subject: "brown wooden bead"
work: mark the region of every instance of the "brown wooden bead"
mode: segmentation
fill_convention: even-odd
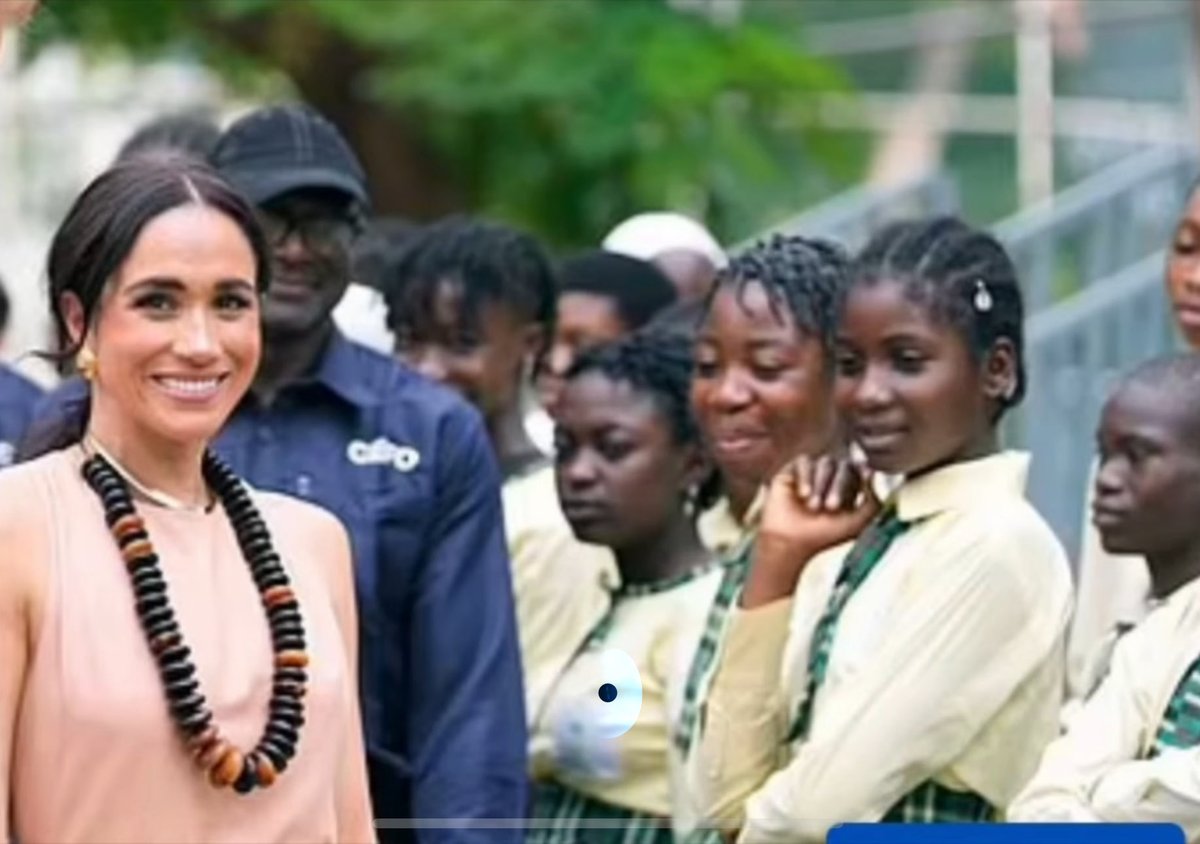
[[[125,515],[119,519],[112,527],[112,531],[120,542],[133,533],[144,531],[144,524],[140,517],[133,515]]]
[[[193,756],[198,758],[209,745],[220,737],[218,728],[214,725],[210,725],[200,733],[187,740],[186,746],[188,750]]]
[[[275,659],[276,666],[295,667],[307,667],[309,660],[307,653],[305,651],[293,650],[285,650],[277,653]]]
[[[287,586],[275,586],[264,591],[262,597],[266,606],[270,607],[296,600],[294,594],[291,588]]]
[[[121,548],[122,557],[127,563],[131,563],[141,558],[149,556],[153,554],[153,548],[149,541],[145,540],[136,540],[126,545]]]
[[[195,758],[198,765],[205,770],[212,770],[232,746],[218,735],[216,738],[198,750]]]
[[[262,753],[255,753],[254,757],[256,765],[256,772],[260,786],[265,787],[271,786],[275,781],[278,775],[275,767],[268,757]]]
[[[215,766],[210,769],[209,774],[210,783],[219,787],[228,787],[238,778],[242,771],[244,759],[242,753],[235,747],[227,746],[227,750],[220,758]]]
[[[150,643],[150,647],[153,654],[157,657],[167,649],[182,642],[181,634],[177,632],[172,632],[153,638]]]

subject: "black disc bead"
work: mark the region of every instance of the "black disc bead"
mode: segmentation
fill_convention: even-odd
[[[173,619],[164,622],[160,622],[152,626],[144,626],[143,629],[148,639],[152,640],[170,634],[180,635],[180,630],[177,622]],[[159,655],[160,660],[162,655]]]
[[[281,635],[279,636],[273,636],[273,646],[276,651],[293,650],[305,650],[305,641],[303,636],[291,635]]]
[[[150,610],[140,615],[142,623],[145,628],[151,628],[164,621],[174,621],[175,618],[173,610],[170,606],[162,606],[155,609]]]
[[[190,676],[171,681],[164,681],[164,688],[168,699],[172,704],[188,700],[199,691],[199,682]]]
[[[301,684],[307,683],[307,671],[303,668],[295,666],[282,666],[276,668],[274,672],[274,679],[276,682],[285,681]]]
[[[139,616],[143,616],[157,610],[165,608],[169,609],[168,604],[168,600],[164,588],[156,592],[146,592],[146,590],[136,590],[140,593],[137,598],[135,604],[135,608]]]
[[[163,666],[179,663],[189,659],[190,655],[190,648],[182,644],[178,644],[166,649],[158,655],[158,663]]]
[[[244,760],[242,770],[240,774],[233,784],[233,789],[240,794],[247,794],[258,786],[258,780],[257,771],[254,766],[252,755],[248,754]]]
[[[175,718],[181,723],[187,718],[195,714],[207,711],[205,698],[197,692],[194,692],[182,700],[170,700],[170,708]]]
[[[277,773],[281,773],[286,769],[290,757],[278,743],[274,740],[264,736],[260,741],[255,751],[260,753],[268,759],[276,770]]]
[[[211,712],[205,707],[203,707],[187,716],[182,718],[176,717],[177,722],[179,727],[188,738],[198,735],[206,729],[212,723],[213,717]]]
[[[193,677],[195,673],[195,666],[189,661],[161,667],[160,671],[160,675],[165,682],[170,683],[186,680]]]

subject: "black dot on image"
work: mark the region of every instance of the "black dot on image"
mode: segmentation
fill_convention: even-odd
[[[617,689],[612,683],[604,683],[599,689],[599,696],[602,701],[606,703],[609,703],[615,700],[617,696]]]

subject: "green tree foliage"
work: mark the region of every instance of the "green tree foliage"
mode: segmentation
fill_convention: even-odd
[[[745,22],[726,27],[655,0],[50,0],[38,26],[42,39],[73,38],[91,45],[119,45],[143,53],[190,49],[241,82],[247,68],[282,71],[299,94],[332,117],[354,142],[368,167],[379,210],[421,218],[464,208],[522,224],[563,245],[593,243],[612,223],[635,211],[668,206],[701,214],[732,240],[795,210],[803,179],[816,174],[844,177],[855,165],[854,150],[807,128],[812,91],[844,90],[845,78],[834,66],[803,54],[798,31]]]

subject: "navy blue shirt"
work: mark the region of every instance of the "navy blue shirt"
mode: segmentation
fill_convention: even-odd
[[[509,562],[503,531],[499,471],[478,413],[456,395],[383,356],[335,334],[313,375],[283,388],[267,408],[248,395],[215,442],[216,449],[252,486],[305,498],[337,514],[349,532],[354,550],[361,636],[360,667],[363,713],[375,819],[475,819],[524,817],[527,797],[525,716]],[[465,829],[417,830],[419,842],[518,842],[521,831]],[[82,393],[80,383],[61,386],[38,416]],[[380,840],[413,840],[413,833],[380,828]]]
[[[32,382],[8,367],[0,365],[0,469],[14,462],[17,446],[33,418],[36,406],[42,397],[42,391]]]

